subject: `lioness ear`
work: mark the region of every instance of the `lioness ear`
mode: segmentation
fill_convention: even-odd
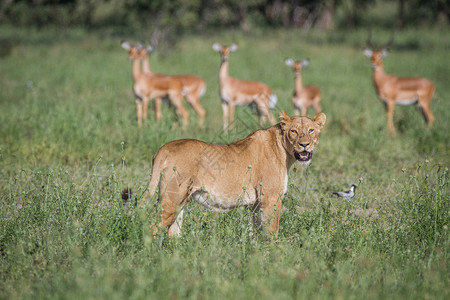
[[[320,130],[322,129],[326,121],[326,115],[323,113],[319,113],[314,117],[313,121],[319,129]]]
[[[283,109],[279,114],[279,118],[280,122],[282,128],[283,127],[290,123],[291,121],[291,119]]]

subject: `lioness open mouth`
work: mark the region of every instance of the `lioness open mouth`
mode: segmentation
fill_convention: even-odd
[[[310,160],[312,156],[312,152],[304,151],[300,152],[294,151],[294,155],[297,160],[300,161],[308,161]]]

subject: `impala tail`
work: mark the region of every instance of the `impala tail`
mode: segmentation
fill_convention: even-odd
[[[206,92],[206,85],[204,85],[200,93],[200,97],[202,97]]]
[[[271,94],[269,97],[269,105],[270,109],[274,109],[277,103],[278,99],[276,94]]]

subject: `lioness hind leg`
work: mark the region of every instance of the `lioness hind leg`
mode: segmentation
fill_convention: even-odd
[[[252,223],[249,229],[249,236],[251,237],[256,236],[257,233],[261,231],[262,227],[261,218],[261,211],[260,204],[258,201],[258,203],[254,205],[251,209],[252,219]]]
[[[152,234],[155,239],[162,226],[163,227],[168,227],[168,237],[178,237],[181,235],[182,223],[183,221],[184,207],[180,207],[182,208],[178,210],[179,211],[174,213],[163,211],[155,220],[150,227],[152,230]]]
[[[184,206],[178,213],[176,217],[174,222],[169,226],[168,235],[170,237],[177,237],[181,236],[181,231],[183,219],[184,210]]]
[[[162,180],[160,188],[161,198],[161,206],[162,210],[160,216],[160,221],[156,220],[154,224],[158,224],[158,227],[169,227],[168,237],[179,236],[181,233],[181,229],[183,217],[183,208],[187,201],[190,191],[191,181],[189,176],[184,176],[179,174],[175,174],[167,183],[164,177]],[[153,232],[158,231],[156,227]]]

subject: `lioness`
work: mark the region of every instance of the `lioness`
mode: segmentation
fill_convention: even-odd
[[[151,178],[148,189],[140,205],[141,206],[149,194],[153,195],[158,188],[158,196],[162,208],[153,225],[155,236],[161,226],[168,227],[168,237],[180,235],[185,204],[191,199],[208,208],[218,211],[227,211],[240,206],[250,206],[259,212],[258,222],[262,221],[268,227],[268,231],[274,238],[278,237],[281,202],[287,190],[289,168],[296,160],[303,164],[309,164],[312,156],[312,152],[319,142],[319,133],[326,121],[325,113],[320,113],[313,119],[295,116],[291,118],[282,110],[279,116],[280,123],[264,130],[257,130],[242,140],[223,145],[209,144],[198,140],[188,139],[172,141],[160,148],[153,158],[153,164]]]

